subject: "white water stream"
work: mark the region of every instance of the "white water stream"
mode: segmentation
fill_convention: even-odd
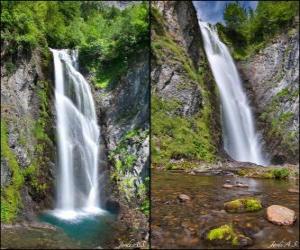
[[[235,160],[243,162],[250,162],[262,165],[268,165],[268,160],[263,156],[260,137],[255,128],[254,118],[240,78],[234,62],[225,44],[221,42],[215,29],[206,23],[201,21],[199,23],[204,43],[204,47],[206,52],[207,57],[220,93],[222,109],[222,122],[224,147],[225,151]]]
[[[100,133],[97,121],[94,102],[92,96],[90,87],[84,78],[78,71],[77,55],[75,51],[51,49],[54,58],[55,80],[55,105],[57,117],[58,158],[57,196],[56,208],[54,214],[63,219],[74,219],[78,217],[100,212],[99,195],[98,172],[99,139]]]

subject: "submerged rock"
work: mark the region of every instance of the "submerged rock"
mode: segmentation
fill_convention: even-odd
[[[190,201],[191,199],[188,195],[182,194],[181,193],[178,197],[178,199],[182,202]]]
[[[290,188],[289,190],[288,188],[288,192],[293,193],[299,193],[299,189]]]
[[[236,187],[247,188],[250,187],[246,184],[241,183],[238,183],[234,186]]]
[[[238,199],[224,203],[224,207],[227,212],[235,213],[244,212],[253,212],[262,209],[261,201],[259,199],[253,198],[240,198],[242,199]]]
[[[278,225],[291,225],[295,222],[296,218],[295,211],[292,210],[283,206],[277,205],[272,205],[267,208],[267,219],[271,222]]]
[[[231,184],[225,184],[224,183],[223,188],[232,188],[235,187]]]

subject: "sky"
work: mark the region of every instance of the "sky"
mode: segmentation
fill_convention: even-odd
[[[203,21],[208,22],[214,24],[218,22],[223,22],[223,15],[224,9],[227,3],[234,2],[236,1],[193,1],[195,7],[197,11],[198,18],[199,18]],[[244,6],[242,7],[255,9],[258,1],[238,1]]]

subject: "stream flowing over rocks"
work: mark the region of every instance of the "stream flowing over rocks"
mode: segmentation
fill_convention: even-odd
[[[156,248],[230,249],[235,248],[264,249],[272,247],[273,243],[282,240],[298,248],[299,222],[299,133],[299,47],[298,22],[293,22],[288,32],[282,32],[264,44],[247,59],[234,62],[241,79],[241,84],[246,93],[253,116],[253,125],[258,131],[257,136],[262,137],[263,154],[270,162],[256,164],[249,162],[239,162],[231,158],[224,151],[221,137],[222,131],[220,99],[203,46],[203,35],[199,29],[197,17],[193,4],[187,1],[153,1],[152,22],[153,57],[151,63],[151,92],[153,100],[166,104],[152,108],[152,118],[154,126],[151,145],[153,146],[151,208],[151,247]],[[180,134],[179,139],[173,134],[182,132],[171,123],[172,119],[179,121],[178,117],[185,120],[184,126],[185,130],[197,131],[198,127],[191,121],[195,117],[204,124],[209,124],[209,130],[212,134],[211,141],[215,148],[217,157],[212,160],[194,157],[190,148],[187,154],[183,152],[186,147],[184,139],[190,131]],[[159,129],[165,125],[157,121],[161,117],[171,119],[161,135]],[[204,113],[212,110],[212,120],[204,120]],[[157,157],[163,157],[170,152],[171,157],[158,162]],[[193,72],[203,77],[199,83],[193,76]],[[199,71],[188,68],[190,61]],[[165,108],[163,117],[156,109]],[[198,134],[198,143],[206,147]],[[200,132],[210,138],[203,127]],[[231,51],[231,44],[223,41]],[[191,148],[196,148],[191,137]],[[206,40],[213,40],[210,33]],[[176,149],[171,148],[172,143],[176,144]],[[166,100],[176,100],[173,104]],[[167,141],[170,136],[173,140]],[[213,46],[215,50],[221,49]]]

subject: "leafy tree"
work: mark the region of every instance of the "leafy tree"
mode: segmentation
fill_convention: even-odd
[[[235,3],[230,3],[226,5],[224,13],[224,20],[226,24],[226,27],[235,31],[239,31],[241,28],[243,24],[247,19],[247,13],[246,9],[241,6],[239,2],[233,2]]]
[[[246,56],[262,46],[267,41],[277,33],[293,25],[295,16],[298,15],[299,9],[299,2],[295,1],[259,1],[256,9],[254,10],[249,9],[247,10],[242,7],[238,2],[228,4],[224,11],[224,18],[226,26],[219,24],[217,25],[218,31],[223,40],[232,46],[235,58],[238,58]]]

